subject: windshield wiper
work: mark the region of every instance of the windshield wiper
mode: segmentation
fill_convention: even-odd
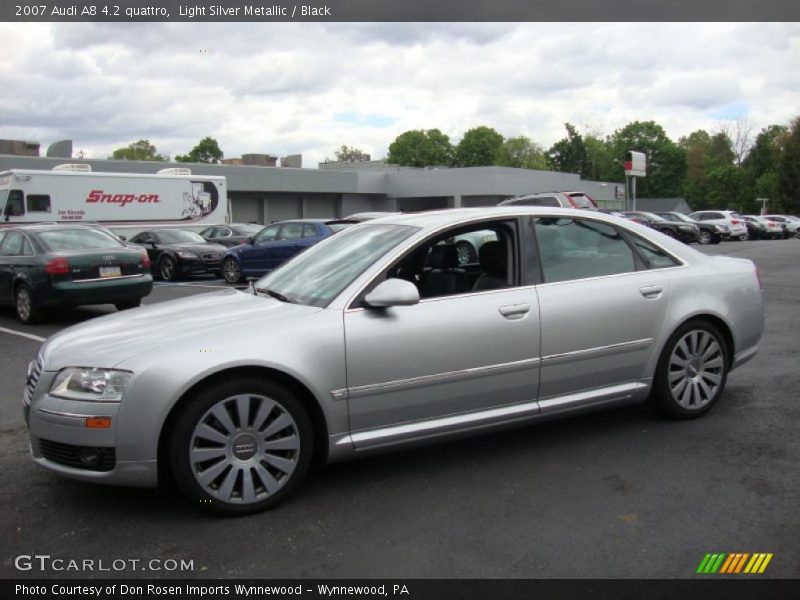
[[[265,293],[273,297],[282,302],[289,303],[296,303],[295,301],[284,295],[276,291],[264,288],[256,288],[256,292],[261,293]]]

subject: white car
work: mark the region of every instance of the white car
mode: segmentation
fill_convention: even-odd
[[[800,233],[800,220],[796,217],[785,215],[763,215],[764,218],[774,221],[776,221],[781,224],[785,224],[790,237]]]
[[[746,221],[762,227],[764,231],[759,234],[762,238],[770,237],[774,239],[779,239],[784,237],[784,224],[766,217],[751,215],[742,216]]]
[[[692,213],[689,217],[695,220],[719,225],[723,225],[727,227],[731,239],[748,240],[748,232],[746,223],[740,214],[734,211],[726,210],[706,210]]]

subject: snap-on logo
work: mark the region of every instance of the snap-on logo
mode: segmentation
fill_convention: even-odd
[[[87,197],[85,202],[90,203],[109,203],[118,204],[123,207],[128,204],[136,202],[139,203],[160,203],[159,194],[143,194],[139,195],[129,194],[110,194],[106,193],[102,190],[92,190]]]

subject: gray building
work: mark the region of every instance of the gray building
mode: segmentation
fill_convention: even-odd
[[[576,174],[497,167],[418,169],[370,164],[361,170],[356,163],[349,169],[310,169],[237,165],[197,164],[136,161],[90,160],[0,155],[0,171],[11,169],[49,169],[66,161],[90,164],[93,171],[112,172],[153,173],[166,167],[189,167],[193,173],[226,176],[234,221],[266,223],[293,218],[310,217],[339,217],[361,211],[410,211],[452,207],[494,205],[507,197],[538,192],[571,190],[582,191],[599,201],[602,207],[617,208],[623,205],[624,185],[615,183],[584,181]]]

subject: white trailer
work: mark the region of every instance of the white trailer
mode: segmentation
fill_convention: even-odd
[[[190,169],[180,168],[164,169],[155,174],[92,172],[90,165],[80,164],[57,165],[51,170],[32,170],[14,169],[0,173],[0,206],[2,210],[0,226],[41,222],[96,222],[129,236],[153,227],[185,227],[194,228],[222,224],[230,220],[225,176],[193,175]]]

